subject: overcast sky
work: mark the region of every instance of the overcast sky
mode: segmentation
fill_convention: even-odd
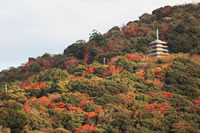
[[[74,42],[81,39],[88,40],[89,36],[93,29],[99,30],[102,34],[106,32],[114,26],[121,26],[127,22],[136,20],[144,13],[151,13],[154,9],[168,5],[174,5],[195,2],[200,2],[200,0],[0,0],[0,66],[0,70],[8,68],[12,66],[18,66],[28,61],[28,57],[35,57],[43,55],[45,53],[55,54],[62,53],[65,48]]]

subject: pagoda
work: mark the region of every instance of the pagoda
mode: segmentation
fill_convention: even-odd
[[[166,46],[167,42],[166,42],[159,40],[159,36],[158,29],[157,30],[157,39],[154,41],[150,43],[150,48],[149,52],[150,52],[149,56],[154,57],[159,57],[163,56],[168,55],[168,47]]]

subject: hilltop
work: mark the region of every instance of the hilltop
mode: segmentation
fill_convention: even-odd
[[[125,132],[168,132],[173,133],[200,132],[200,55],[200,4],[186,4],[188,5],[170,6],[166,6],[155,10],[150,14],[145,13],[136,21],[131,21],[122,27],[114,26],[106,33],[102,34],[95,30],[90,36],[89,41],[79,40],[68,47],[64,50],[63,54],[51,55],[47,53],[36,58],[29,58],[28,62],[16,68],[12,67],[8,70],[0,71],[0,132],[9,132],[10,128],[13,133],[24,132],[36,133],[43,132],[70,133],[71,132],[114,132],[118,133]],[[170,55],[159,58],[152,58],[147,56],[149,48],[149,43],[156,39],[156,28],[160,29],[160,38],[168,43]]]

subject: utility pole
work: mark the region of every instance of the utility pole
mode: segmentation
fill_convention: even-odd
[[[106,57],[104,57],[103,63],[105,66],[106,62]]]
[[[5,93],[9,92],[8,91],[8,88],[6,83],[5,85]]]

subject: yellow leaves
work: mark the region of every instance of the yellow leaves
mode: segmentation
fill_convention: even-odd
[[[54,94],[49,94],[48,96],[50,100],[54,100],[58,99],[61,95],[56,93],[52,93]]]
[[[69,80],[68,79],[59,81],[58,80],[57,87],[56,89],[62,92],[67,92],[68,90],[66,87],[66,86],[69,82]]]
[[[73,94],[77,99],[78,100],[87,100],[91,97],[86,93],[74,92]]]
[[[135,99],[135,94],[133,92],[130,92],[126,93],[121,93],[117,95],[119,97],[123,99],[126,104],[132,103]]]
[[[164,17],[166,18],[162,18],[167,21],[172,20],[174,19],[171,17]]]

